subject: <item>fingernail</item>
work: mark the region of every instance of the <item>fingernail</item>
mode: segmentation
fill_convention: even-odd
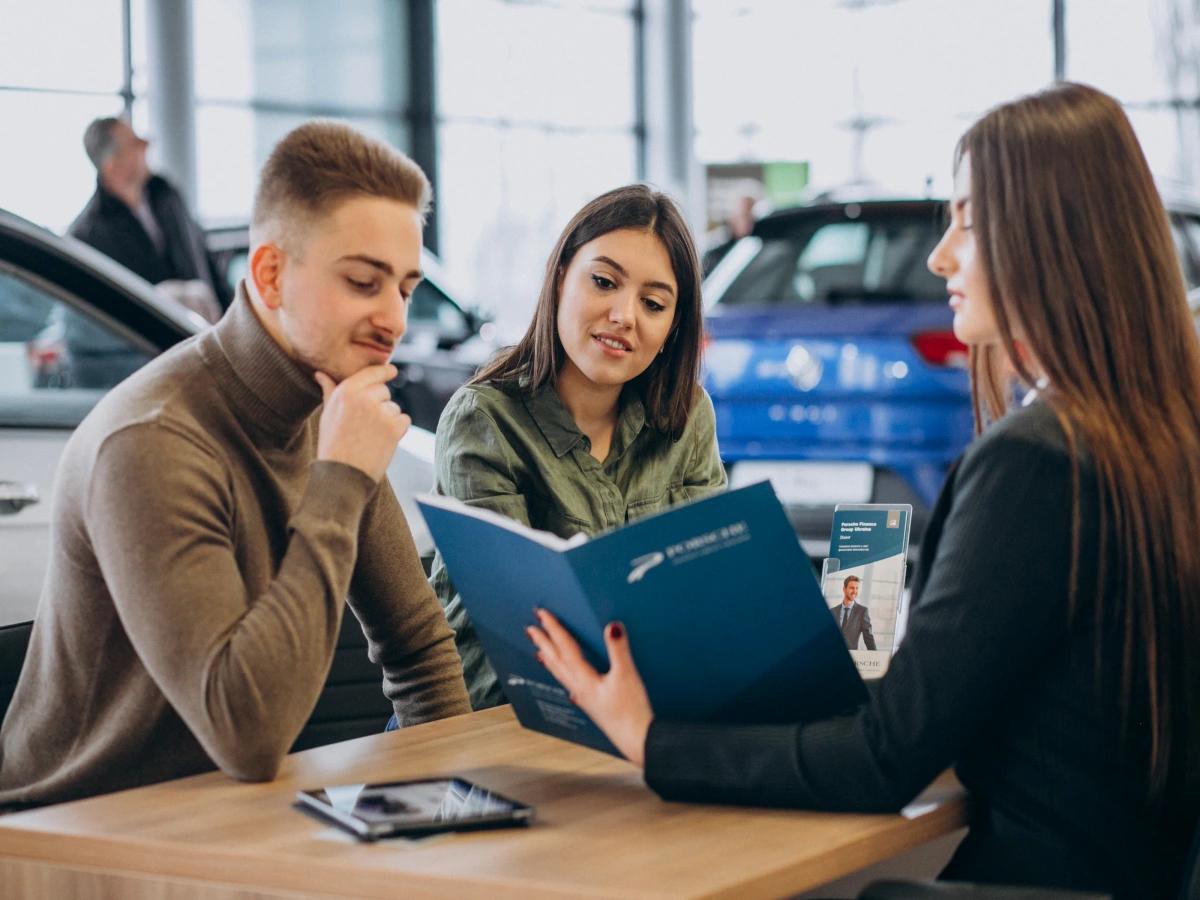
[[[574,705],[578,705],[576,698],[574,694],[568,694],[568,700]]]
[[[527,626],[525,629],[525,633],[530,640],[533,641],[533,630],[532,626]]]
[[[614,639],[618,640],[624,638],[624,630],[622,625],[618,622],[610,623],[610,636]]]
[[[536,660],[540,663],[544,664],[543,654],[539,650],[535,655]]]
[[[532,609],[535,618],[540,619],[541,609],[535,605]]]

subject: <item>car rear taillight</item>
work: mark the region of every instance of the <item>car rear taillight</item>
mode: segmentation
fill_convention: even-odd
[[[933,366],[943,367],[966,368],[968,363],[968,347],[957,339],[952,330],[942,331],[923,332],[913,336],[912,342],[917,352],[925,362]]]

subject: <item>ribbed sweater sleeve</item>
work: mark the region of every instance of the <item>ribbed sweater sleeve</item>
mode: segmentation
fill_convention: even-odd
[[[312,462],[305,492],[286,525],[287,542],[275,577],[261,596],[248,597],[234,549],[235,512],[229,472],[217,453],[198,437],[161,421],[130,424],[107,437],[98,449],[85,506],[85,518],[97,560],[128,638],[149,674],[215,763],[226,773],[242,780],[270,780],[311,713],[330,667],[355,559],[361,516],[375,485],[367,475],[349,466],[330,462]]]
[[[384,676],[383,688],[402,726],[472,712],[452,631],[425,575],[403,512],[389,483],[385,478],[368,504],[361,523],[359,563],[352,578],[350,602],[368,640],[370,660],[382,665]]]

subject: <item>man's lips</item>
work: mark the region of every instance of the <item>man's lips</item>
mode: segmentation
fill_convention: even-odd
[[[378,354],[385,359],[390,359],[394,348],[390,345],[384,345],[368,340],[355,340],[355,344]]]
[[[963,302],[964,296],[961,292],[955,291],[949,291],[949,304],[952,309],[957,309]]]

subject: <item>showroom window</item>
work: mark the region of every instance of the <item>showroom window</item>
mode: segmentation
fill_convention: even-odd
[[[56,231],[63,231],[82,209],[95,188],[95,170],[84,151],[81,137],[93,118],[131,112],[135,129],[144,130],[148,117],[144,99],[146,0],[46,0],[14,2],[2,3],[0,35],[0,119],[6,139],[0,143],[0,207]]]
[[[606,190],[637,180],[638,147],[635,106],[636,36],[633,0],[582,0],[567,2],[516,3],[503,0],[442,0],[437,4],[438,212],[440,253],[474,302],[496,316],[503,332],[524,327],[534,306],[548,255],[561,229],[584,203]]]
[[[205,0],[193,3],[198,215],[207,226],[248,222],[258,171],[275,143],[295,126],[316,115],[339,118],[402,149],[408,149],[407,3],[402,0]]]
[[[692,0],[696,154],[702,165],[806,163],[810,190],[863,181],[892,194],[947,196],[951,188],[953,147],[970,123],[994,105],[1048,86],[1056,73],[1051,0],[1010,0],[1004,3],[964,3],[959,0],[923,0],[919,3],[875,0],[814,0],[805,4],[719,0]],[[1109,91],[1124,104],[1154,171],[1158,177],[1200,183],[1200,118],[1194,103],[1200,92],[1200,14],[1182,0],[1135,4],[1124,0],[1066,0],[1064,76]],[[709,171],[710,225],[729,211],[712,209],[714,171]],[[771,200],[771,184],[764,184],[754,196]]]
[[[949,192],[953,145],[973,118],[994,104],[1045,86],[1054,74],[1050,0],[1010,0],[1004,3],[963,3],[959,0],[887,3],[821,0],[805,3],[755,3],[744,0],[692,0],[695,13],[693,37],[696,155],[701,164],[807,162],[809,183],[826,187],[863,179],[915,196]]]
[[[1091,84],[1118,97],[1123,102],[1151,167],[1159,179],[1200,184],[1200,119],[1194,99],[1200,96],[1200,55],[1196,41],[1200,34],[1200,13],[1181,1],[1130,4],[1125,0],[1089,0],[1087,15],[1066,15],[1066,71],[1068,78]]]

